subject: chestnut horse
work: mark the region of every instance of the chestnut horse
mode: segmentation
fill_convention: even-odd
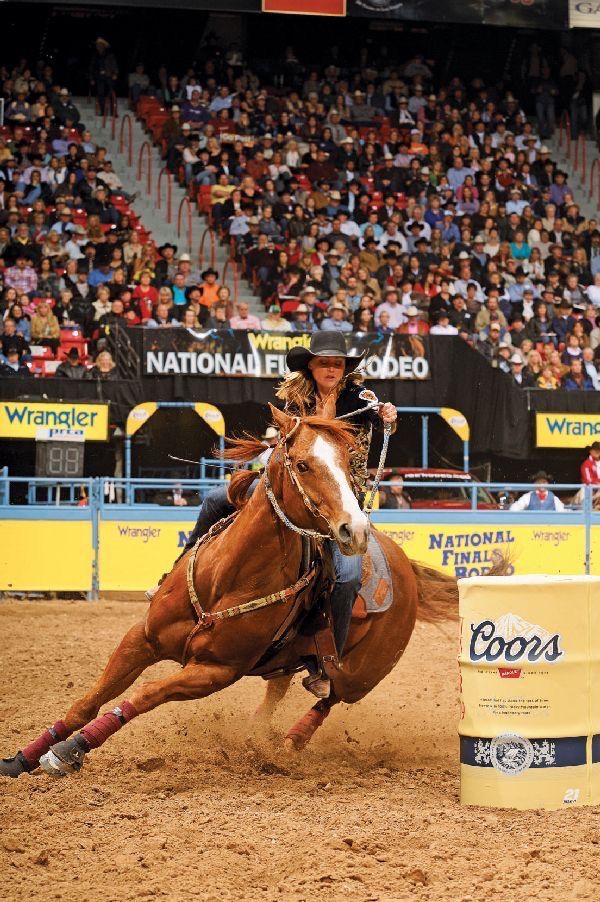
[[[244,472],[233,477],[230,492],[233,501],[244,497],[239,514],[226,529],[180,558],[152,600],[144,620],[133,626],[121,640],[97,683],[56,722],[12,758],[0,761],[0,775],[17,776],[40,765],[54,776],[80,770],[85,754],[102,744],[131,719],[167,702],[203,698],[232,684],[253,670],[292,611],[297,591],[290,595],[281,589],[296,587],[302,564],[302,537],[278,517],[262,476],[255,492],[245,501],[249,477]],[[273,418],[283,437],[266,467],[272,496],[289,523],[303,530],[328,531],[344,554],[365,553],[371,526],[352,492],[349,459],[354,447],[353,428],[338,421],[312,417],[297,421],[272,407]],[[445,620],[457,614],[457,588],[453,579],[410,563],[403,551],[388,538],[380,536],[393,576],[395,600],[387,612],[371,615],[352,626],[341,668],[333,681],[332,696],[314,707],[290,732],[288,740],[300,749],[337,701],[355,702],[369,692],[394,667],[409,641],[418,612],[427,621]],[[170,659],[184,664],[176,674],[140,685],[113,710],[97,717],[100,707],[125,692],[150,664]],[[288,678],[269,682],[266,699],[259,711],[261,721],[267,719],[289,684]],[[265,448],[259,441],[234,440],[231,456],[249,460]],[[297,636],[276,663],[297,666],[307,637]],[[267,602],[229,622],[237,607],[258,599]],[[195,598],[198,603],[195,610],[189,600]]]

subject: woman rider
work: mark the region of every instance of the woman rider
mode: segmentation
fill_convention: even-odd
[[[367,398],[361,398],[361,385],[364,377],[355,371],[365,356],[348,355],[343,334],[336,332],[316,332],[311,335],[310,348],[294,347],[288,352],[286,361],[290,371],[278,388],[276,396],[285,402],[285,412],[295,416],[316,415],[331,419],[358,410],[375,397],[370,391]],[[331,607],[334,624],[334,633],[338,655],[342,656],[350,625],[352,609],[361,584],[362,556],[343,556],[335,542],[329,541],[336,575],[336,583],[331,596]],[[373,425],[391,424],[394,429],[398,412],[390,402],[375,409],[364,412],[348,419],[356,428],[356,450],[351,457],[351,471],[356,493],[360,498],[364,495],[367,479],[367,464]],[[186,545],[186,551],[219,520],[235,510],[228,499],[227,486],[222,486],[208,493],[202,504],[197,523]],[[329,681],[318,672],[310,674],[303,681],[303,685],[317,697],[326,698],[330,691]]]

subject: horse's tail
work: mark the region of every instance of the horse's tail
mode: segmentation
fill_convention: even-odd
[[[417,619],[429,623],[436,623],[458,619],[458,588],[456,578],[419,563],[410,561],[417,582],[418,592],[418,600]],[[511,564],[510,558],[503,554],[493,565],[485,576],[504,576],[510,572]]]

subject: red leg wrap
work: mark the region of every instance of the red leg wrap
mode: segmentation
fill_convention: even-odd
[[[301,749],[308,743],[316,731],[322,724],[329,713],[329,709],[322,710],[324,706],[312,708],[298,721],[289,730],[286,737],[292,740],[296,748]]]
[[[32,767],[37,767],[40,757],[48,751],[52,745],[69,737],[72,732],[61,719],[55,723],[51,728],[44,730],[42,734],[22,749],[22,753]]]
[[[82,729],[81,733],[87,742],[90,748],[96,748],[103,744],[109,737],[115,733],[126,723],[133,719],[137,714],[135,707],[129,702],[125,700],[113,711],[104,714],[88,724]]]

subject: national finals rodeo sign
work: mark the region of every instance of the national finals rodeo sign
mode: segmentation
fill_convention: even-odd
[[[225,330],[196,331],[180,328],[176,329],[144,329],[143,344],[144,374],[154,376],[230,376],[272,378],[281,378],[286,374],[286,353],[294,346],[310,347],[310,334],[284,334],[280,333]],[[423,380],[430,377],[428,339],[415,335],[385,335],[377,333],[352,333],[345,336],[349,351],[358,355],[367,350],[369,355],[362,368],[367,377],[377,379]]]

